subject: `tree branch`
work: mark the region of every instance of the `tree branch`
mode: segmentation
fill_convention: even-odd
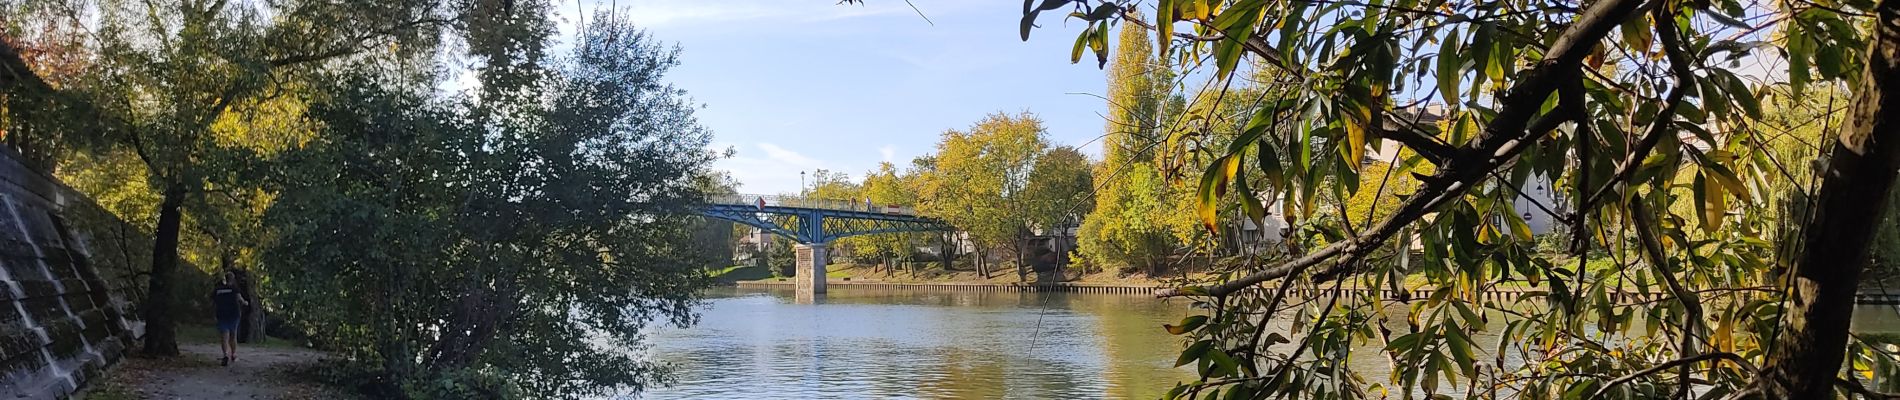
[[[1665,27],[1662,21],[1656,21],[1657,37],[1663,44],[1662,48],[1670,61],[1672,72],[1675,76],[1676,84],[1666,96],[1665,102],[1634,151],[1626,157],[1611,178],[1585,199],[1579,207],[1579,212],[1586,212],[1608,196],[1616,186],[1632,178],[1638,168],[1659,143],[1664,135],[1674,133],[1669,127],[1673,124],[1675,112],[1684,101],[1687,89],[1694,78],[1689,59],[1682,51],[1678,34],[1672,24]]]
[[[1458,149],[1440,140],[1419,124],[1388,113],[1384,119],[1385,125],[1398,125],[1394,127],[1384,126],[1377,130],[1382,138],[1394,141],[1412,149],[1435,164],[1439,164],[1456,155]],[[1423,114],[1422,110],[1417,112]]]
[[[368,41],[384,36],[392,35],[400,31],[418,28],[428,25],[445,25],[454,21],[442,18],[423,18],[417,20],[404,22],[387,28],[370,32],[352,39],[350,44],[331,50],[307,54],[295,54],[268,60],[267,64],[273,68],[283,67],[306,63],[318,62],[358,53],[366,46]]]
[[[1616,386],[1675,367],[1682,367],[1708,360],[1726,360],[1734,362],[1751,372],[1756,371],[1755,367],[1738,354],[1723,352],[1716,352],[1668,361],[1625,376],[1619,377],[1604,384],[1601,388],[1585,399],[1597,399]]]
[[[1642,3],[1638,0],[1608,0],[1595,3],[1559,36],[1545,59],[1537,63],[1499,102],[1506,105],[1487,125],[1482,135],[1465,145],[1398,210],[1373,228],[1352,239],[1336,242],[1308,255],[1207,289],[1207,294],[1219,296],[1235,292],[1268,280],[1282,278],[1343,255],[1333,269],[1349,264],[1383,243],[1399,230],[1448,202],[1461,197],[1478,181],[1528,148],[1534,139],[1534,133],[1547,132],[1568,119],[1557,115],[1547,115],[1533,123],[1532,118],[1549,95],[1565,82],[1581,78],[1581,61],[1610,31],[1633,16]],[[1194,292],[1163,288],[1154,294],[1159,297],[1178,296]],[[1247,50],[1262,53],[1249,45]]]
[[[1838,379],[1838,386],[1846,389],[1867,399],[1886,400],[1900,400],[1900,394],[1876,392],[1866,387],[1861,383],[1853,379]]]

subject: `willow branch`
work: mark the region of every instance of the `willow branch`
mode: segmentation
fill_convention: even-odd
[[[1687,88],[1691,85],[1694,78],[1687,55],[1683,53],[1678,34],[1672,22],[1667,26],[1659,19],[1656,23],[1659,38],[1666,56],[1670,61],[1676,84],[1666,96],[1663,106],[1649,126],[1646,134],[1640,141],[1634,151],[1626,157],[1612,177],[1582,202],[1579,208],[1580,212],[1593,208],[1613,191],[1615,187],[1632,179],[1643,160],[1647,158],[1665,135],[1673,133],[1669,127],[1673,124],[1675,112],[1684,101]],[[1672,16],[1666,21],[1675,21]]]
[[[1641,5],[1640,0],[1608,0],[1595,3],[1559,36],[1545,59],[1538,62],[1499,102],[1506,105],[1487,125],[1482,135],[1459,149],[1455,157],[1451,159],[1393,214],[1368,231],[1348,240],[1336,242],[1306,256],[1208,288],[1207,294],[1219,296],[1238,291],[1269,280],[1281,278],[1304,271],[1338,256],[1343,256],[1334,266],[1348,265],[1379,246],[1398,231],[1444,204],[1461,197],[1480,180],[1527,149],[1539,133],[1546,133],[1567,119],[1554,115],[1547,115],[1534,123],[1532,119],[1545,99],[1565,82],[1580,79],[1581,61],[1609,32],[1634,15]],[[1181,296],[1195,292],[1164,288],[1154,294],[1159,297]]]

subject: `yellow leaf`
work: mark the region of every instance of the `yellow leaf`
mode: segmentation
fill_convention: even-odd
[[[1350,165],[1357,170],[1361,164],[1367,141],[1367,126],[1371,116],[1370,110],[1363,105],[1353,105],[1347,110],[1352,114],[1345,118],[1345,124],[1347,136],[1346,149],[1344,149],[1343,154]]]

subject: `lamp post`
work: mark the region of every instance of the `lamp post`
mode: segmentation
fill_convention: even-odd
[[[800,189],[800,196],[802,197],[806,195],[806,185],[805,181],[806,171],[800,171],[800,180],[801,184]]]

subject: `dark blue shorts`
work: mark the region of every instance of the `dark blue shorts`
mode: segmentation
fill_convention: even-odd
[[[217,323],[217,328],[220,333],[235,333],[238,329],[239,323],[238,319],[232,318],[234,319],[219,319]]]

